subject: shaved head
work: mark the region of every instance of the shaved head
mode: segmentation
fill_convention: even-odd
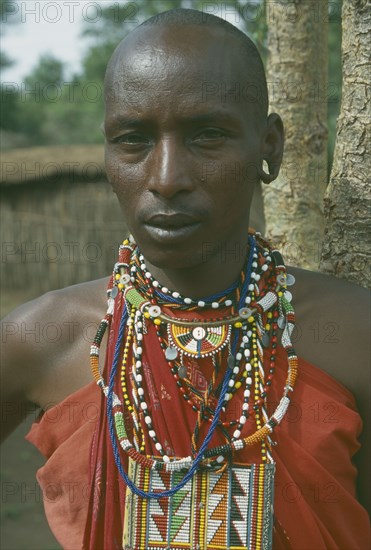
[[[214,39],[215,43],[222,44],[225,51],[223,57],[220,61],[226,65],[230,63],[229,58],[238,59],[240,67],[235,81],[249,83],[251,98],[255,103],[262,118],[266,118],[268,111],[268,95],[264,67],[259,53],[254,43],[240,30],[225,20],[213,15],[190,9],[174,9],[153,16],[137,27],[119,43],[109,62],[106,73],[105,82],[106,93],[110,93],[114,83],[117,79],[120,66],[126,61],[129,51],[133,48],[142,48],[149,47],[162,33],[164,29],[176,27],[199,29],[199,35],[204,38],[205,46],[210,38]],[[208,74],[203,74],[199,77],[212,83],[213,75]],[[192,47],[191,43],[187,44],[183,43],[180,47]],[[215,86],[219,85],[224,80],[214,81]],[[203,54],[203,47],[198,55]]]

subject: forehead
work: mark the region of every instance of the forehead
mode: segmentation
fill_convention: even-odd
[[[219,106],[223,109],[232,104],[236,107],[245,107],[246,103],[256,103],[259,93],[253,69],[249,68],[239,40],[220,29],[197,27],[169,27],[155,26],[142,29],[128,37],[117,50],[108,72],[105,95],[107,112],[128,107],[137,109],[155,108],[166,101],[167,106],[180,110],[189,106]]]

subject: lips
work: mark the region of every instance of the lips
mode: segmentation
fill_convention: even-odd
[[[153,215],[146,221],[146,225],[164,229],[175,229],[183,227],[190,226],[201,222],[195,217],[182,213],[171,213],[169,214],[159,214]]]
[[[144,227],[151,238],[159,242],[166,243],[164,242],[170,243],[185,239],[189,237],[198,230],[201,224],[201,220],[191,215],[177,212],[171,213],[161,213],[150,216],[144,223]]]

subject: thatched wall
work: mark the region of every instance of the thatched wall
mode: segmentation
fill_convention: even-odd
[[[1,281],[4,290],[31,287],[38,293],[107,275],[111,271],[117,252],[118,246],[126,231],[117,200],[105,178],[103,159],[103,147],[98,146],[79,147],[21,149],[3,154],[1,161],[1,238],[2,242]]]

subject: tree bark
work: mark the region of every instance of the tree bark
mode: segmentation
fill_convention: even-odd
[[[264,188],[265,215],[268,238],[283,250],[287,263],[301,267],[317,270],[323,235],[323,198],[327,182],[327,9],[327,1],[297,0],[293,2],[271,2],[266,2],[268,33],[268,55],[267,70],[270,95],[270,110],[275,111],[282,117],[285,128],[285,150],[281,172],[277,180]]]
[[[344,0],[342,11],[343,36],[342,41],[343,87],[341,109],[337,124],[337,134],[332,172],[325,198],[325,234],[321,262],[321,270],[364,286],[371,286],[370,261],[370,223],[371,201],[369,179],[371,171],[371,156],[367,147],[370,143],[370,106],[371,102],[368,85],[370,70],[370,57],[369,37],[371,17],[370,10],[366,0]]]

